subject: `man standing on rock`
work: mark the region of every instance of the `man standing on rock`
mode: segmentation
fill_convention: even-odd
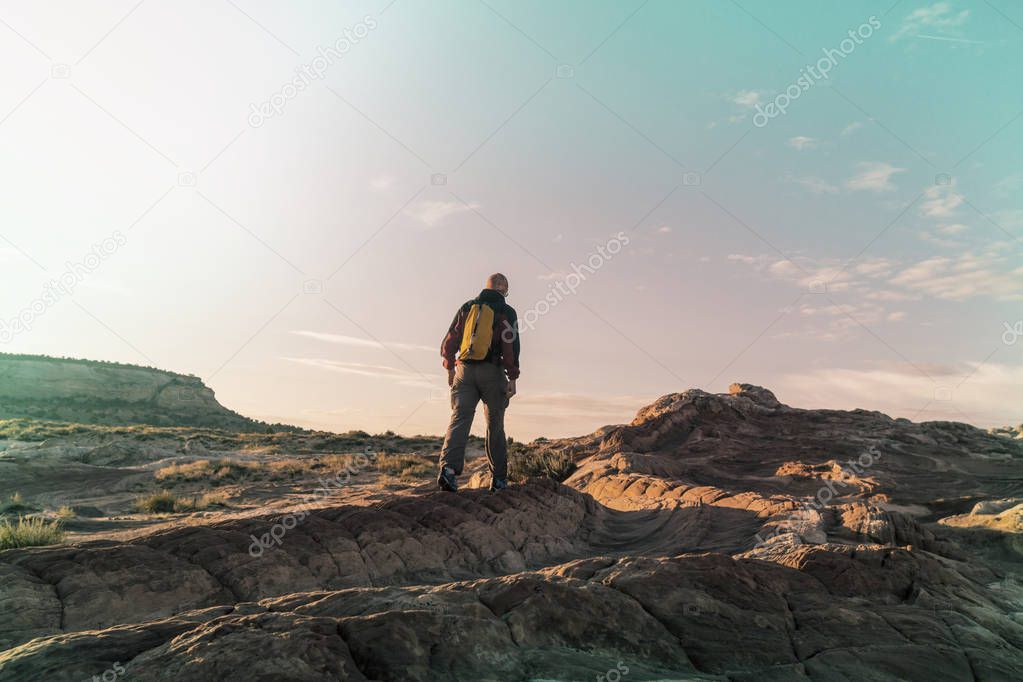
[[[439,488],[453,492],[457,490],[457,476],[462,473],[466,447],[477,404],[483,400],[487,422],[486,452],[491,472],[491,491],[507,488],[507,445],[504,428],[504,414],[510,399],[516,392],[516,380],[519,375],[519,342],[516,312],[505,302],[509,289],[508,280],[503,274],[495,273],[488,278],[486,286],[475,299],[468,301],[459,308],[441,345],[441,353],[451,389],[452,414],[440,457]]]

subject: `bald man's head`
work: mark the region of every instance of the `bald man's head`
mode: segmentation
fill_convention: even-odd
[[[505,295],[507,295],[509,289],[509,285],[507,277],[500,273],[496,273],[489,276],[486,283],[486,288],[496,290]]]

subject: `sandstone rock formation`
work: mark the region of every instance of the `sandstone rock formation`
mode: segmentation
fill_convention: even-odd
[[[544,442],[539,449],[575,460],[579,469],[563,484],[539,479],[497,494],[478,490],[392,497],[373,507],[340,504],[298,515],[263,515],[155,532],[127,542],[97,542],[65,547],[10,550],[0,555],[0,680],[83,679],[121,664],[132,680],[584,680],[589,679],[662,680],[1010,680],[1023,678],[1023,589],[1018,504],[1023,495],[1023,444],[1017,439],[956,423],[913,423],[874,412],[794,409],[765,389],[737,383],[727,395],[692,390],[663,397],[640,411],[630,424],[606,427],[588,436]]]
[[[260,428],[260,424],[222,406],[199,378],[147,367],[73,359],[64,359],[39,356],[0,354],[0,419],[24,417],[72,422],[110,424],[141,423],[168,426],[202,426],[242,431]]]

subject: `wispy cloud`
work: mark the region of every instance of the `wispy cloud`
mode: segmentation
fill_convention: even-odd
[[[451,216],[479,208],[479,204],[465,204],[459,201],[426,200],[417,203],[405,209],[404,213],[429,227],[434,227],[442,223]]]
[[[970,10],[955,11],[948,2],[939,2],[934,4],[916,9],[906,16],[898,30],[888,39],[893,42],[906,37],[920,37],[940,40],[958,38],[957,34],[970,15]]]
[[[835,194],[839,193],[839,188],[823,179],[815,176],[800,176],[786,175],[781,179],[785,182],[798,185],[815,194]]]
[[[439,386],[440,382],[433,383],[421,375],[398,369],[390,366],[341,361],[321,358],[303,357],[292,357],[284,356],[282,360],[323,370],[345,374],[386,380],[406,386],[433,388]]]
[[[1023,404],[1023,366],[972,361],[960,365],[928,367],[926,376],[914,368],[904,366],[858,369],[833,367],[782,376],[773,387],[781,400],[790,404],[802,403],[809,406],[842,409],[862,408],[879,410],[889,414],[921,421],[931,419],[966,421],[985,427],[1019,423],[1021,418],[1018,406]],[[938,388],[947,389],[938,398]]]
[[[901,262],[887,258],[864,259],[847,267],[838,259],[816,262],[799,256],[791,260],[764,256],[730,255],[729,260],[745,264],[773,279],[787,282],[809,293],[826,289],[827,293],[853,294],[859,302],[852,308],[832,308],[822,304],[804,301],[800,310],[807,317],[818,317],[823,314],[844,316],[848,312],[865,324],[896,320],[885,306],[894,302],[905,302],[928,298],[956,302],[985,298],[1007,302],[1023,300],[1023,272],[1018,252],[1014,253],[1009,243],[997,242],[989,245],[982,251],[958,251],[952,255],[935,256],[913,262]]]
[[[754,90],[741,90],[732,97],[732,102],[743,107],[752,108],[761,103],[762,92]]]
[[[968,44],[986,45],[986,41],[980,41],[954,37],[917,34],[915,37],[919,39],[925,39],[938,41]]]
[[[857,165],[859,173],[847,180],[844,186],[853,190],[866,190],[876,192],[887,192],[896,190],[896,185],[890,181],[894,175],[905,172],[906,169],[896,167],[884,162],[862,162]]]
[[[439,347],[432,347],[424,345],[401,342],[381,342],[370,339],[329,333],[304,330],[294,330],[292,334],[334,344],[356,347],[381,349],[436,352]]]
[[[920,206],[920,211],[923,216],[942,219],[950,217],[958,207],[964,203],[964,198],[955,190],[953,185],[936,186],[926,188],[924,195],[925,199]]]
[[[519,414],[559,418],[577,418],[582,417],[592,419],[595,428],[608,423],[623,423],[631,420],[638,408],[650,402],[650,397],[624,396],[608,396],[560,392],[547,392],[545,393],[524,393],[514,398],[515,412]]]
[[[796,136],[788,139],[788,145],[800,151],[814,148],[818,145],[818,141],[814,138],[806,136]]]
[[[849,136],[857,130],[863,127],[862,123],[858,121],[854,121],[849,124],[841,131],[840,136]]]
[[[892,284],[927,294],[936,298],[960,302],[982,296],[987,296],[1002,301],[1023,301],[1023,266],[1013,268],[1010,259],[991,254],[974,254],[969,252],[953,257],[938,256],[926,259],[904,269],[891,279]]]

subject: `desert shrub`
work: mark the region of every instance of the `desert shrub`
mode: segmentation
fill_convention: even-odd
[[[259,462],[242,462],[226,460],[213,461],[204,459],[191,462],[171,464],[156,471],[155,478],[159,481],[165,481],[171,484],[182,482],[205,480],[217,482],[230,481],[250,477],[260,472],[265,467]]]
[[[228,506],[226,493],[219,491],[213,491],[201,495],[181,496],[176,495],[166,490],[142,496],[136,499],[135,510],[142,513],[158,514],[190,512],[203,510],[215,506]]]
[[[73,519],[77,516],[73,509],[69,506],[65,505],[58,509],[55,513],[55,518],[63,520],[68,520]]]
[[[171,513],[175,511],[175,506],[178,499],[174,494],[166,490],[142,496],[136,499],[135,507],[138,512],[158,514],[163,513]]]
[[[0,550],[12,548],[58,544],[63,541],[65,534],[60,521],[47,521],[41,518],[32,518],[20,517],[16,523],[6,520],[0,522]]]
[[[271,460],[264,465],[272,476],[278,477],[285,476],[293,478],[312,469],[314,465],[312,461],[293,458],[285,459]]]
[[[402,477],[418,477],[433,474],[435,467],[434,463],[416,455],[402,454],[379,454],[376,459],[376,468],[382,473]]]
[[[212,507],[226,507],[230,506],[227,501],[229,496],[225,492],[219,491],[214,491],[205,493],[197,498],[193,497],[191,501],[191,505],[194,510],[203,510]]]
[[[524,452],[511,454],[509,460],[509,476],[512,480],[521,481],[533,477],[544,477],[562,481],[569,477],[575,471],[576,466],[569,456],[561,453],[528,451]]]
[[[333,473],[341,471],[350,471],[354,473],[359,467],[360,462],[364,464],[366,460],[360,459],[360,455],[344,453],[346,454],[332,454],[318,457],[313,466],[319,469],[326,470],[326,472]]]

